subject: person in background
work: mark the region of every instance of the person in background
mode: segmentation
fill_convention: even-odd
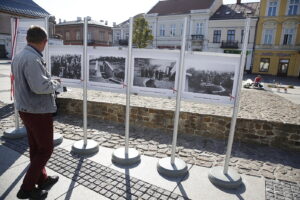
[[[255,87],[261,87],[259,88],[263,87],[261,83],[262,79],[263,78],[259,75],[255,77],[254,82],[255,83],[253,83]]]
[[[27,32],[27,45],[19,54],[15,56],[12,62],[12,71],[15,83],[15,105],[26,128],[29,146],[30,160],[30,165],[24,178],[20,189],[17,194],[18,199],[25,199],[29,198],[34,199],[45,199],[48,193],[46,189],[50,188],[58,181],[59,177],[57,176],[47,176],[45,165],[50,158],[53,151],[53,121],[52,114],[56,112],[57,108],[55,102],[54,96],[55,91],[61,87],[59,80],[52,80],[44,62],[42,53],[47,43],[47,34],[45,30],[38,26],[31,26]]]

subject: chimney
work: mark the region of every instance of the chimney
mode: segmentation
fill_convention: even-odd
[[[59,18],[59,25],[62,21],[61,18]]]
[[[80,22],[81,21],[81,17],[77,17],[77,22]]]
[[[105,25],[108,25],[108,21],[105,21]]]
[[[113,22],[113,27],[116,27],[116,22]]]
[[[241,4],[241,0],[237,0],[237,4]]]
[[[89,16],[87,16],[87,21],[91,21],[91,17]]]

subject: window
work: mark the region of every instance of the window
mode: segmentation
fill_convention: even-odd
[[[291,45],[293,42],[294,32],[295,32],[293,28],[286,28],[288,29],[284,29],[283,41],[283,45]]]
[[[128,40],[129,38],[129,33],[127,31],[125,34],[125,39]]]
[[[76,40],[80,40],[81,39],[80,35],[80,31],[76,31]]]
[[[273,42],[273,36],[274,30],[272,29],[265,29],[264,33],[264,37],[263,44],[272,44]]]
[[[196,26],[196,34],[199,35],[203,35],[203,23],[197,23]]]
[[[270,63],[270,59],[268,58],[261,58],[260,62],[260,66],[259,71],[262,72],[268,72]]]
[[[65,38],[66,40],[70,40],[70,32],[68,31],[66,32],[65,33]]]
[[[183,26],[185,25],[181,24],[180,25],[180,35],[184,34],[183,33]]]
[[[213,43],[220,43],[221,41],[220,42],[221,38],[221,30],[214,30],[213,41]]]
[[[299,0],[290,0],[289,2],[288,11],[288,15],[297,15],[298,13],[299,6],[300,2]]]
[[[228,30],[227,33],[227,41],[231,42],[235,41],[235,30]]]
[[[244,30],[241,30],[241,43],[243,43],[244,34]]]
[[[99,39],[100,41],[104,41],[104,36],[105,32],[103,31],[99,31]]]
[[[120,40],[120,33],[118,31],[115,36],[115,40],[118,41]]]
[[[89,32],[88,31],[87,40],[91,40],[92,38],[92,34],[93,33]]]
[[[279,3],[276,1],[270,1],[269,3],[267,16],[276,16],[277,4]]]
[[[176,34],[176,24],[172,24],[171,26],[170,33],[171,36],[175,36]]]
[[[163,25],[160,25],[160,33],[159,31],[160,35],[159,33],[160,36],[165,36],[165,25],[161,24]]]

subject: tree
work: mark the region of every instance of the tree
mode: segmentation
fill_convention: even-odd
[[[153,40],[153,36],[150,29],[148,27],[148,22],[143,17],[139,17],[134,20],[133,31],[133,44],[134,44],[139,48],[144,48]]]

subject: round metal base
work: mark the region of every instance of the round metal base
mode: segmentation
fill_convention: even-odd
[[[16,139],[24,137],[27,135],[27,131],[25,127],[23,127],[18,129],[12,128],[8,129],[3,132],[3,137],[5,138],[12,139]]]
[[[219,167],[215,167],[210,170],[208,177],[211,182],[217,186],[218,186],[225,189],[234,189],[239,187],[242,183],[242,179],[241,177],[236,171],[229,168],[227,174],[224,174],[223,171],[224,168],[221,166],[217,166]]]
[[[125,147],[122,147],[115,150],[112,155],[112,162],[116,164],[125,165],[132,165],[140,162],[140,155],[138,151],[136,149],[132,148],[128,148],[128,154],[125,153]]]
[[[75,153],[83,155],[87,155],[96,153],[100,150],[99,149],[98,143],[92,140],[87,140],[87,144],[85,146],[84,144],[84,140],[80,140],[80,141],[75,142],[72,147],[72,151]]]
[[[60,145],[63,141],[63,136],[59,133],[55,132],[53,138],[53,142],[54,146]]]
[[[157,165],[157,169],[159,173],[168,177],[176,178],[184,176],[187,174],[188,170],[186,163],[182,160],[178,158],[175,158],[174,163],[173,165],[171,162],[171,157],[167,157],[159,160]]]

